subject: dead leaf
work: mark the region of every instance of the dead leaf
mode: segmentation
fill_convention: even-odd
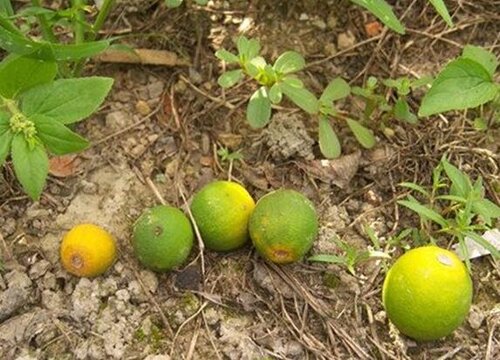
[[[348,186],[348,185],[357,172],[359,167],[361,155],[361,151],[358,151],[351,154],[343,156],[337,159],[331,160],[316,160],[305,163],[298,163],[298,166],[312,176],[322,181],[333,184],[342,189]]]
[[[54,176],[64,178],[62,177],[66,177],[73,176],[77,172],[78,168],[82,161],[76,156],[78,155],[71,155],[56,156],[49,159],[49,173]]]
[[[372,37],[376,36],[381,33],[381,32],[383,28],[379,21],[374,21],[365,24],[365,30],[368,36],[368,37]]]
[[[151,65],[172,66],[189,66],[190,62],[187,60],[179,58],[176,53],[164,50],[142,49],[133,49],[133,51],[126,51],[113,49],[109,49],[96,57],[97,60],[102,62],[121,63],[135,63]]]

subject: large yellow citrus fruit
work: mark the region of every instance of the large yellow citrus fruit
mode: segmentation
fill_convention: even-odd
[[[425,246],[408,251],[396,261],[387,274],[383,286],[383,303],[388,317],[397,328],[404,334],[416,340],[423,341],[435,340],[450,335],[463,321],[469,312],[473,292],[472,281],[466,267],[454,253],[436,246]]]
[[[77,276],[86,277],[92,277],[97,276],[103,273],[111,266],[115,259],[116,255],[116,246],[114,238],[105,230],[93,224],[82,224],[74,227],[63,238],[60,248],[60,254],[62,265],[68,272]]]
[[[190,221],[188,219],[180,209],[167,206],[161,205],[146,210],[136,221],[133,228],[133,235],[132,240],[135,254],[139,261],[146,267],[155,271],[162,272],[170,270],[181,265],[185,262],[189,255],[193,245],[194,236]]]
[[[248,224],[249,218],[255,206],[255,203],[251,196],[244,187],[236,183],[227,181],[215,181],[204,186],[194,197],[191,206],[192,213],[207,248],[217,251],[230,251],[242,246],[248,241]]]
[[[310,250],[318,232],[318,221],[316,211],[312,202],[303,195],[293,190],[282,189],[269,193],[259,200],[249,222],[249,230],[252,241],[259,253],[266,259],[276,263],[290,263],[299,260]]]

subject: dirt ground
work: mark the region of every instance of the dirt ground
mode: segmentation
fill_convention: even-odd
[[[285,50],[297,50],[305,55],[310,65],[301,77],[317,94],[335,75],[359,86],[370,74],[382,78],[434,74],[466,44],[482,45],[500,54],[500,5],[498,1],[447,1],[457,26],[448,30],[426,1],[399,1],[395,9],[407,27],[407,34],[401,37],[387,30],[369,38],[364,26],[375,19],[348,1],[213,1],[207,9],[193,5],[169,11],[157,1],[121,1],[106,28],[107,35],[124,34],[123,42],[146,48],[169,50],[190,61],[191,66],[163,67],[90,63],[86,73],[114,77],[114,89],[99,112],[78,126],[78,131],[92,141],[92,147],[72,159],[70,177],[51,176],[40,202],[32,203],[21,191],[9,162],[0,172],[0,245],[3,268],[0,273],[0,359],[363,359],[500,359],[500,275],[498,265],[488,256],[473,261],[474,305],[465,323],[447,339],[421,344],[400,335],[388,322],[381,303],[381,284],[390,261],[370,261],[359,266],[354,277],[344,267],[306,262],[281,267],[264,262],[250,246],[229,254],[193,251],[187,266],[167,274],[156,274],[142,268],[133,257],[130,244],[131,225],[143,210],[162,201],[184,208],[196,190],[211,180],[231,178],[245,185],[256,200],[274,188],[288,187],[302,192],[314,202],[320,216],[320,233],[311,254],[340,252],[331,239],[336,236],[362,250],[372,245],[363,228],[372,227],[394,260],[410,242],[387,247],[387,240],[409,226],[419,226],[419,219],[395,204],[406,192],[396,185],[403,180],[429,184],[432,169],[446,152],[452,161],[472,176],[483,176],[489,198],[498,203],[500,128],[484,132],[474,131],[469,114],[462,113],[430,118],[415,126],[393,122],[384,125],[394,130],[392,137],[382,134],[377,118],[371,126],[377,133],[378,145],[372,150],[361,150],[340,122],[336,126],[342,141],[344,157],[323,163],[319,150],[316,123],[285,102],[265,131],[251,130],[245,121],[246,102],[253,86],[250,82],[223,92],[216,81],[222,69],[213,52],[221,46],[234,49],[232,40],[241,33],[261,39],[265,56],[272,59]],[[75,224],[91,222],[104,226],[118,239],[119,259],[107,273],[94,279],[76,278],[63,271],[58,260],[58,247],[63,234]],[[241,152],[243,160],[228,164],[216,154],[221,147]],[[416,105],[422,94],[415,93],[410,100]],[[344,103],[345,109],[357,105]]]

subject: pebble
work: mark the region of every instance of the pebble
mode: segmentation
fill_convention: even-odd
[[[35,280],[45,275],[45,274],[49,269],[51,266],[50,262],[46,260],[40,260],[31,267],[29,271],[29,277],[33,280]]]
[[[110,130],[114,131],[118,131],[123,129],[127,125],[129,116],[124,112],[122,111],[115,111],[107,114],[105,119],[106,125]]]
[[[135,107],[136,111],[140,114],[144,116],[149,115],[147,114],[151,113],[151,109],[149,105],[146,101],[142,100],[140,100],[136,103]]]
[[[354,35],[349,31],[348,31],[338,35],[337,44],[339,49],[341,50],[345,50],[350,48],[356,43],[356,39]]]
[[[157,98],[161,96],[164,90],[164,83],[160,81],[155,81],[148,85],[147,86],[147,90],[150,97],[151,98]]]

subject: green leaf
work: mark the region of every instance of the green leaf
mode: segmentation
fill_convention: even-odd
[[[297,87],[290,84],[285,78],[281,84],[281,88],[284,94],[294,102],[298,106],[305,111],[311,114],[316,114],[319,110],[319,103],[315,95],[308,90],[303,87]]]
[[[78,44],[51,44],[47,43],[46,47],[47,46],[52,54],[53,58],[48,57],[47,60],[68,61],[72,60],[76,60],[88,58],[95,56],[109,48],[111,44],[111,40],[101,40],[99,41],[95,41]]]
[[[269,93],[269,97],[270,101],[274,104],[278,104],[281,102],[282,98],[282,92],[281,87],[279,83],[275,83],[270,89]]]
[[[491,201],[487,199],[481,199],[474,202],[472,206],[473,212],[481,216],[488,225],[491,225],[491,220],[494,219],[500,218],[500,207]]]
[[[3,14],[9,16],[9,17],[13,15],[14,13],[14,11],[10,0],[0,0],[0,14]]]
[[[201,6],[207,5],[208,1],[209,0],[195,0],[195,2],[199,5],[203,5]]]
[[[407,182],[403,182],[398,185],[404,187],[405,187],[418,192],[422,194],[427,197],[430,197],[430,195],[428,191],[426,189],[419,185],[414,183]]]
[[[371,12],[375,16],[379,19],[387,26],[396,32],[400,34],[405,34],[405,29],[394,13],[390,5],[386,1],[382,0],[350,0],[354,3],[365,8]]]
[[[2,166],[8,156],[11,145],[11,142],[13,135],[10,130],[9,123],[9,119],[7,114],[0,112],[0,167]]]
[[[394,115],[396,119],[401,121],[405,121],[411,124],[417,124],[418,120],[416,116],[412,113],[406,100],[402,99],[398,99],[395,104],[394,107]]]
[[[104,100],[111,88],[113,80],[109,78],[99,77],[87,77],[89,78],[67,79],[58,80],[50,84],[42,85],[27,91],[22,97],[22,109],[25,115],[30,117],[36,114],[44,115],[57,120],[64,124],[70,124],[81,120],[89,116],[96,111]]]
[[[481,47],[470,45],[466,45],[463,50],[461,57],[472,60],[482,65],[487,71],[492,78],[498,66],[498,60],[494,54]]]
[[[18,11],[16,15],[9,17],[12,18],[26,17],[33,16],[38,16],[43,15],[47,17],[48,18],[54,17],[57,13],[53,10],[38,6],[28,6]]]
[[[345,265],[346,261],[345,257],[335,255],[325,254],[317,254],[319,255],[315,255],[308,258],[308,261],[318,262],[322,262],[334,264],[338,264]]]
[[[450,191],[451,194],[464,198],[467,198],[472,189],[472,185],[469,178],[461,171],[456,167],[448,162],[444,157],[441,161],[444,170],[448,178],[451,180],[452,184]]]
[[[38,141],[34,140],[33,144],[28,143],[23,134],[20,133],[15,135],[12,141],[11,155],[15,173],[17,178],[25,191],[34,201],[39,199],[44,187],[48,173],[49,164],[47,155],[43,146]]]
[[[62,155],[81,151],[85,149],[89,146],[89,142],[85,139],[68,128],[57,120],[41,115],[35,115],[29,119],[34,122],[37,130],[37,134],[47,148],[53,153],[57,155]]]
[[[339,157],[341,153],[341,146],[339,140],[330,123],[326,117],[320,117],[319,122],[319,144],[321,152],[325,157],[331,159]]]
[[[240,36],[237,40],[237,47],[240,57],[244,61],[248,61],[254,58],[259,54],[261,46],[259,40],[253,39],[249,40],[244,36]]]
[[[264,70],[267,65],[265,60],[263,57],[257,56],[252,59],[245,64],[247,71],[250,76],[254,78],[258,78],[264,71]]]
[[[435,9],[438,13],[443,19],[449,27],[453,27],[453,23],[451,17],[445,4],[443,0],[429,0],[434,7]]]
[[[226,88],[230,88],[241,80],[243,76],[243,71],[240,69],[236,69],[238,70],[234,70],[223,73],[218,79],[218,83],[221,87]]]
[[[183,0],[165,0],[165,3],[167,7],[171,8],[175,8],[180,6],[183,2]]]
[[[336,78],[330,82],[323,92],[320,98],[320,102],[326,104],[330,104],[335,101],[346,97],[349,95],[351,90],[349,85],[346,81],[341,78]]]
[[[6,98],[13,98],[28,89],[45,83],[51,82],[55,77],[57,73],[57,64],[54,62],[48,62],[23,56],[12,55],[5,59],[0,65],[0,95]]]
[[[268,96],[266,87],[261,87],[252,95],[248,104],[247,109],[247,120],[252,128],[260,128],[265,126],[269,122],[271,115],[271,103]]]
[[[229,64],[233,63],[237,63],[239,62],[239,58],[234,54],[224,49],[219,49],[221,50],[216,51],[215,56],[219,59],[224,61]]]
[[[351,130],[359,143],[364,147],[368,149],[372,148],[376,144],[376,140],[373,134],[373,132],[362,125],[359,122],[352,119],[346,119],[348,125]]]
[[[465,58],[460,58],[447,65],[434,81],[430,90],[424,97],[419,112],[419,116],[427,116],[452,110],[462,110],[479,106],[494,99],[498,92],[497,86],[492,81],[491,75],[488,72],[482,65],[473,60]]]
[[[305,61],[302,55],[296,52],[292,51],[287,51],[280,55],[274,64],[273,67],[276,72],[283,74],[287,74],[295,72],[302,70],[305,66]]]
[[[447,226],[447,221],[439,214],[433,210],[415,201],[401,200],[396,202],[397,203],[408,208],[424,218],[431,220],[438,224],[443,228]]]

